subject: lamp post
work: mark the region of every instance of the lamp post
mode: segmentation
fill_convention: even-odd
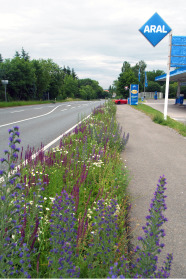
[[[7,84],[8,86],[8,80],[1,80],[2,83],[5,87],[5,101],[7,102],[6,89]]]

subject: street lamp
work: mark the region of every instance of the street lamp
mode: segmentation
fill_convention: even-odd
[[[8,86],[8,80],[1,80],[2,83],[5,87],[5,101],[7,102],[6,89],[7,84]]]

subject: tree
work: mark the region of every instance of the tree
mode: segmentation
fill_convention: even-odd
[[[21,57],[21,56],[18,51],[16,51],[14,57]]]
[[[80,89],[83,86],[90,85],[93,89],[95,93],[94,95],[91,95],[91,99],[94,98],[104,98],[105,96],[103,89],[99,84],[98,81],[93,80],[89,78],[85,78],[87,79],[79,79],[78,81],[78,85]]]
[[[92,87],[93,86],[87,85],[83,86],[82,85],[79,91],[80,97],[81,98],[85,100],[89,100],[94,98],[93,97],[95,93]]]
[[[50,78],[50,68],[47,62],[48,61],[41,59],[43,60],[32,60],[31,62],[33,67],[35,71],[36,81],[35,79],[34,94],[34,99],[41,99],[43,98],[43,94],[47,92],[49,90]]]
[[[122,74],[123,73],[131,69],[131,66],[129,62],[125,61],[124,60],[123,65],[121,69]]]
[[[55,99],[59,94],[61,99],[65,99],[66,97],[64,93],[63,87],[64,83],[64,77],[65,75],[63,69],[59,67],[56,63],[54,63],[52,59],[48,59],[45,64],[46,64],[47,70],[50,76],[49,79],[49,85],[47,90],[49,91],[50,97],[51,99]]]
[[[30,57],[29,58],[28,52],[27,54],[23,48],[22,46],[21,57],[22,58],[26,61],[29,61]]]
[[[139,86],[140,91],[143,90],[144,86],[145,74],[145,70],[147,66],[145,62],[142,60],[137,63],[136,64],[136,65],[132,67],[132,69],[135,75],[138,80]],[[140,82],[139,80],[139,76],[138,78],[139,72],[140,69]]]
[[[74,79],[78,79],[78,78],[73,68],[72,69],[71,74]]]
[[[0,63],[3,63],[3,59],[1,53],[0,56]]]
[[[24,61],[26,60],[19,58],[21,57],[16,57],[11,60],[7,58],[3,64],[6,76],[5,78],[9,80],[8,90],[9,96],[15,100],[26,100],[33,99],[34,91],[33,93],[33,88],[35,81],[35,73],[34,69],[29,61]]]
[[[148,81],[155,81],[155,79],[157,76],[161,76],[161,75],[165,74],[165,72],[161,70],[155,70],[157,71],[154,70],[152,71],[148,71],[147,73]],[[163,82],[163,84],[166,82],[158,81],[160,82],[157,81],[158,84],[162,85]]]
[[[64,94],[65,96],[69,98],[73,98],[79,95],[78,81],[74,79],[73,78],[71,75],[65,75],[63,88]]]
[[[170,83],[169,86],[169,98],[175,98],[177,93],[177,82],[172,82],[174,83]],[[162,87],[162,90],[165,95],[165,89],[166,85],[165,83]],[[181,91],[180,93],[182,93]]]
[[[125,98],[128,98],[129,94],[129,90],[125,90],[126,85],[129,89],[130,88],[130,84],[138,84],[138,79],[136,78],[134,73],[130,67],[129,69],[124,72],[122,72],[119,76],[117,85],[117,89],[116,91],[117,95],[122,95],[124,99]]]
[[[158,91],[156,92],[161,92],[161,87],[157,82],[153,81],[148,81],[148,86],[146,88],[146,92],[153,92]]]

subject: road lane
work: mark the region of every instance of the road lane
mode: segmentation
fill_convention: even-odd
[[[42,110],[37,110],[37,116],[33,105],[31,109],[27,107],[23,113],[25,118],[21,118],[19,113],[17,113],[17,117],[13,118],[15,114],[10,114],[10,111],[14,111],[18,110],[17,108],[13,110],[7,109],[7,111],[1,112],[0,116],[4,115],[4,121],[1,116],[0,133],[0,157],[4,156],[3,150],[8,148],[8,129],[16,125],[19,126],[20,128],[20,137],[22,141],[20,146],[26,150],[27,146],[33,147],[34,146],[37,150],[42,144],[46,145],[62,134],[67,130],[79,122],[81,118],[86,116],[91,113],[93,108],[98,106],[102,103],[104,103],[104,99],[103,101],[92,101],[80,102],[62,103],[64,104],[57,103],[53,108],[44,106]],[[12,123],[13,119],[15,119],[16,124],[10,124],[8,122],[9,119]],[[26,118],[30,115],[30,119]],[[60,142],[58,142],[54,145],[56,145]]]

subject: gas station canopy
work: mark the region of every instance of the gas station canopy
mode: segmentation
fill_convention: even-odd
[[[180,81],[178,82],[186,82],[186,67],[182,67],[180,68],[170,72],[170,81],[176,82]],[[166,81],[166,74],[164,74],[155,78],[155,81]]]

